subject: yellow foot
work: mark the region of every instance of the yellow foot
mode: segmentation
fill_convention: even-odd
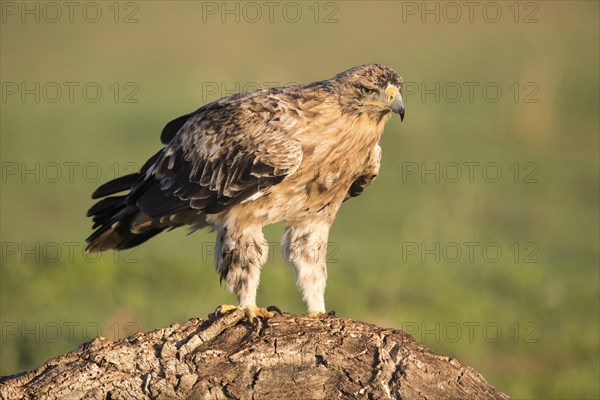
[[[244,308],[248,321],[254,324],[256,320],[260,318],[267,319],[275,317],[275,312],[270,311],[266,308],[250,307],[246,307]]]
[[[216,308],[215,315],[223,315],[231,311],[236,309],[240,309],[244,311],[246,320],[254,325],[261,319],[266,319],[273,318],[277,314],[281,314],[281,312],[276,306],[272,306],[265,308],[260,308],[252,306],[236,306],[224,304]]]
[[[307,316],[310,318],[320,319],[321,318],[325,318],[331,316],[336,316],[336,314],[334,310],[327,312],[322,312],[312,311],[308,312]]]
[[[218,314],[223,315],[233,310],[239,308],[236,306],[227,304],[223,304],[219,306],[218,306],[216,310],[215,309],[215,314]]]

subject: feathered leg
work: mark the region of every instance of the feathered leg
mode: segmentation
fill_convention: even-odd
[[[215,255],[216,259],[216,267],[222,281],[226,282],[228,289],[235,294],[239,302],[239,308],[243,309],[251,323],[257,317],[269,318],[274,316],[274,313],[263,308],[256,308],[256,296],[260,278],[261,267],[266,262],[268,255],[268,245],[264,237],[260,226],[244,228],[243,232],[238,229],[224,227],[218,230]],[[226,305],[221,307],[219,311],[223,313],[235,307]]]
[[[283,244],[285,260],[296,270],[296,284],[302,295],[303,299],[307,305],[309,316],[316,317],[326,315],[324,297],[327,276],[326,261],[328,236],[330,224],[322,221],[289,224],[285,232]]]

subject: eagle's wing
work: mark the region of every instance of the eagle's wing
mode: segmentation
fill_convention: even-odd
[[[364,171],[362,173],[352,184],[344,200],[345,201],[352,197],[359,196],[369,184],[373,182],[379,173],[381,157],[381,148],[379,144],[376,144],[369,154]]]
[[[277,105],[271,102],[264,106],[256,102],[229,101],[213,103],[193,113],[171,121],[165,128],[161,137],[163,141],[170,140],[155,162],[133,188],[128,199],[129,203],[134,202],[149,217],[158,217],[191,210],[202,211],[207,214],[220,212],[280,182],[299,168],[302,158],[302,151],[299,143],[291,138],[289,133],[278,130],[269,123],[270,118],[292,118],[285,115],[278,115]]]

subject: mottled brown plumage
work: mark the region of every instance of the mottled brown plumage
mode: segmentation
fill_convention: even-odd
[[[135,246],[166,229],[187,225],[195,229],[210,225],[217,230],[216,264],[221,277],[237,296],[242,307],[254,308],[261,265],[266,261],[268,248],[262,233],[262,226],[285,220],[284,250],[286,258],[297,271],[297,284],[311,313],[325,312],[323,297],[326,277],[325,254],[329,229],[342,202],[361,193],[377,176],[380,164],[381,150],[378,144],[385,124],[395,111],[403,118],[404,109],[400,92],[402,80],[396,72],[384,66],[373,64],[353,68],[324,81],[255,91],[223,98],[170,122],[163,130],[161,140],[166,146],[145,163],[140,172],[105,183],[93,194],[93,198],[105,197],[88,211],[97,229],[88,239],[87,251],[119,250]],[[127,190],[128,194],[106,197]]]

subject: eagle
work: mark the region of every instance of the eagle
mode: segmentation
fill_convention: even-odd
[[[379,64],[369,64],[351,68],[326,80],[305,84],[268,88],[224,97],[166,124],[160,138],[164,147],[144,163],[139,172],[117,178],[101,185],[92,195],[92,199],[101,199],[90,208],[87,215],[93,219],[93,232],[86,240],[88,252],[127,249],[139,245],[163,231],[185,226],[195,230],[210,226],[216,231],[215,262],[220,279],[237,298],[239,306],[224,305],[218,309],[223,313],[239,307],[251,321],[274,316],[272,308],[257,308],[256,297],[261,268],[268,256],[268,245],[262,233],[263,226],[283,221],[285,228],[282,244],[284,258],[295,269],[297,286],[307,307],[309,316],[317,318],[327,315],[324,299],[327,275],[326,254],[329,230],[342,203],[350,198],[358,196],[378,175],[381,156],[380,139],[386,123],[395,112],[403,120],[405,111],[401,92],[403,79],[393,69]]]

